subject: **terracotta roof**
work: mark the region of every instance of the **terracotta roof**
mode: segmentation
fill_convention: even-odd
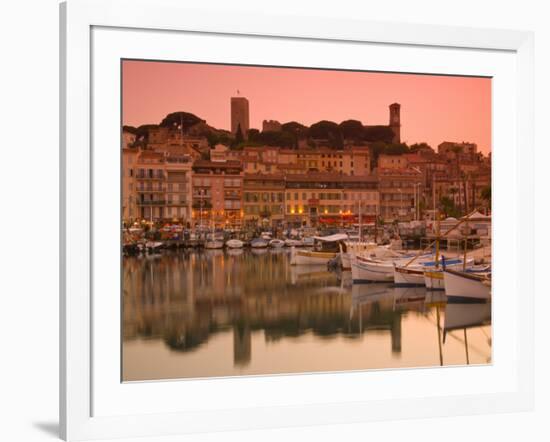
[[[254,181],[267,180],[281,180],[281,181],[285,179],[285,175],[281,173],[275,174],[250,173],[245,173],[244,176],[244,180]]]
[[[223,162],[219,162],[207,160],[196,160],[193,164],[193,168],[242,168],[242,163],[238,160],[228,160]]]

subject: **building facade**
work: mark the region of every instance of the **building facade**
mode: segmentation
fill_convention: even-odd
[[[244,221],[249,225],[268,225],[273,228],[282,227],[284,222],[285,212],[284,204],[285,190],[285,178],[283,174],[275,174],[248,173],[244,175],[243,194],[243,201]]]
[[[243,217],[242,206],[243,171],[241,162],[235,160],[219,161],[197,160],[193,163],[192,190],[193,226],[201,228],[219,228],[228,227],[235,228],[241,226]]]
[[[174,152],[169,153],[135,148],[122,149],[122,211],[123,221],[127,223],[142,220],[152,222],[167,220],[184,223],[189,222],[191,218],[190,204],[191,198],[191,192],[190,181],[192,158],[186,154]]]
[[[304,174],[294,174],[286,176],[285,197],[285,220],[288,226],[300,226],[343,225],[355,224],[369,216],[374,217],[379,210],[379,202],[378,185],[376,177],[364,177],[347,176],[339,173],[323,172],[312,172]]]
[[[385,222],[400,221],[407,221],[415,218],[420,200],[419,195],[423,194],[422,183],[422,175],[413,169],[378,169],[378,175],[380,195],[380,215]]]

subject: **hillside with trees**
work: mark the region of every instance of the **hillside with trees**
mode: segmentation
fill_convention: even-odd
[[[342,149],[345,144],[369,146],[371,150],[372,159],[375,165],[379,154],[399,154],[418,151],[424,149],[432,149],[425,143],[415,144],[409,147],[404,143],[396,144],[392,142],[394,135],[390,127],[381,125],[369,126],[363,125],[361,121],[352,119],[346,120],[339,123],[327,120],[322,120],[311,125],[307,126],[295,121],[283,123],[280,131],[261,131],[252,127],[246,135],[240,129],[235,136],[227,130],[218,129],[207,124],[205,120],[194,114],[182,111],[177,111],[166,115],[159,124],[147,124],[137,127],[123,126],[124,130],[136,135],[135,147],[147,148],[149,129],[163,127],[181,131],[186,135],[193,136],[204,136],[212,148],[217,144],[223,144],[237,151],[248,146],[270,146],[293,149],[297,149],[301,145],[306,145],[312,148],[321,146],[336,149]]]

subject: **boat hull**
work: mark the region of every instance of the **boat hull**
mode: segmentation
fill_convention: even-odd
[[[406,287],[425,286],[424,277],[424,273],[422,269],[405,268],[395,267],[393,271],[394,284],[397,286]]]
[[[352,283],[385,282],[393,282],[393,265],[383,265],[379,263],[369,262],[356,257],[357,258],[351,260]]]
[[[450,271],[444,271],[444,284],[447,297],[459,300],[487,300],[491,298],[491,286],[484,283],[480,277],[472,275],[465,275],[458,272]]]
[[[207,241],[204,246],[206,250],[207,249],[222,249],[224,245],[224,243],[220,241]]]
[[[444,284],[443,271],[424,271],[424,284],[428,290],[444,290],[445,288]]]
[[[291,265],[327,265],[330,260],[337,256],[337,253],[327,252],[320,252],[304,250],[297,250],[293,248],[291,252]]]
[[[229,248],[234,249],[238,249],[243,247],[244,246],[244,242],[239,240],[230,240],[226,242],[226,246]]]

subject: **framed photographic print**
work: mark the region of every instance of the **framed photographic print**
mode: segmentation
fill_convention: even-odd
[[[62,4],[61,255],[61,428],[66,440],[129,436],[144,436],[522,410],[532,405],[532,214],[532,34],[520,32],[290,17],[253,16],[221,11],[197,11],[167,0],[134,4],[140,14],[124,14],[126,2],[73,0]]]

